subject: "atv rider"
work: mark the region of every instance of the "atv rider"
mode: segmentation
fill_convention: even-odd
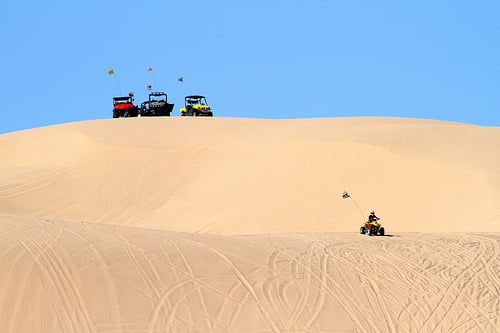
[[[368,222],[375,222],[381,219],[375,215],[375,211],[372,210],[370,213],[369,217],[368,218]]]

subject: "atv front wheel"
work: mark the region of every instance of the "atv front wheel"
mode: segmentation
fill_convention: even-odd
[[[366,229],[363,225],[361,228],[360,226],[360,234],[366,234]]]
[[[385,234],[385,230],[382,226],[379,230],[379,234],[380,236],[384,236]]]

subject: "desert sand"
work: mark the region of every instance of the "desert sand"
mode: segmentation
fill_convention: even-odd
[[[374,117],[278,120],[176,117],[93,120],[0,134],[0,332],[453,332],[500,332],[500,128],[431,120]],[[385,237],[359,235],[359,226],[373,208],[381,218],[387,232]],[[345,190],[352,198],[341,198]]]

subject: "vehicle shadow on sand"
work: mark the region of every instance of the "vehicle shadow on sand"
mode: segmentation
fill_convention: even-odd
[[[374,235],[372,236],[366,235],[364,236],[373,237],[403,237],[402,235],[390,234],[385,234],[383,235]]]

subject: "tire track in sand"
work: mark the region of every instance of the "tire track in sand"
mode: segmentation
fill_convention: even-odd
[[[182,252],[179,247],[173,240],[169,238],[169,241],[179,256],[183,264],[184,268],[188,275],[195,277],[193,270],[186,257]],[[201,288],[196,288],[196,293],[197,297],[202,309],[208,317],[208,312],[206,304]],[[210,332],[213,332],[213,327],[210,320],[206,319],[205,318],[205,323]]]
[[[245,277],[242,273],[232,261],[226,256],[222,253],[217,250],[210,247],[202,243],[193,240],[189,240],[192,242],[199,245],[199,246],[207,249],[214,254],[227,263],[230,268],[235,275],[245,287],[253,298],[257,305],[260,311],[273,333],[279,333],[280,331],[276,325],[270,314],[266,308],[262,305],[258,296],[256,292],[250,283]]]
[[[100,251],[96,248],[95,244],[76,231],[63,227],[64,232],[71,234],[78,239],[80,239],[83,243],[87,245],[84,249],[89,249],[93,254],[97,261],[96,265],[96,273],[100,278],[103,285],[102,289],[105,295],[106,305],[106,311],[110,322],[120,322],[121,318],[118,307],[118,299],[115,287],[110,274],[107,273],[110,271]],[[80,226],[88,232],[96,232],[90,228],[85,224],[81,222]]]
[[[327,283],[323,284],[323,279],[315,274],[315,273],[299,262],[292,256],[285,252],[281,252],[286,256],[290,258],[292,262],[306,270],[309,270],[309,273],[312,274],[323,288],[325,292],[338,302],[338,303],[344,310],[351,320],[361,332],[367,333],[373,331],[371,330],[367,331],[362,324],[360,318],[358,318],[357,313],[359,312],[355,303],[351,302],[350,298],[335,280],[328,274],[325,275]],[[372,328],[376,330],[375,326]],[[372,324],[369,321],[368,324]]]
[[[28,228],[22,236],[14,235],[18,241],[32,257],[36,268],[42,281],[42,285],[47,289],[55,311],[59,320],[59,324],[64,328],[64,332],[87,332],[94,333],[96,332],[89,313],[82,298],[77,285],[73,278],[71,273],[60,254],[47,245],[47,242],[32,234],[31,230]],[[53,295],[59,296],[54,299]]]
[[[459,301],[464,295],[467,289],[472,283],[480,272],[484,271],[489,264],[497,257],[494,253],[485,265],[480,265],[479,269],[474,270],[474,268],[477,264],[481,264],[482,258],[487,254],[486,247],[484,240],[479,240],[480,251],[479,252],[471,263],[465,269],[460,272],[448,286],[438,303],[418,331],[419,332],[435,332],[439,330],[443,324],[446,318]],[[469,314],[472,319],[474,315]],[[437,322],[437,324],[433,324],[433,322]]]
[[[98,160],[112,151],[115,144],[115,142],[111,142],[102,147],[100,152],[93,149],[89,149],[87,156],[71,165],[53,170],[47,171],[43,173],[39,173],[36,178],[28,182],[24,181],[18,184],[5,189],[0,189],[0,199],[4,199],[11,198],[43,188],[53,183],[55,179],[59,178],[65,174],[75,170],[94,159]]]

